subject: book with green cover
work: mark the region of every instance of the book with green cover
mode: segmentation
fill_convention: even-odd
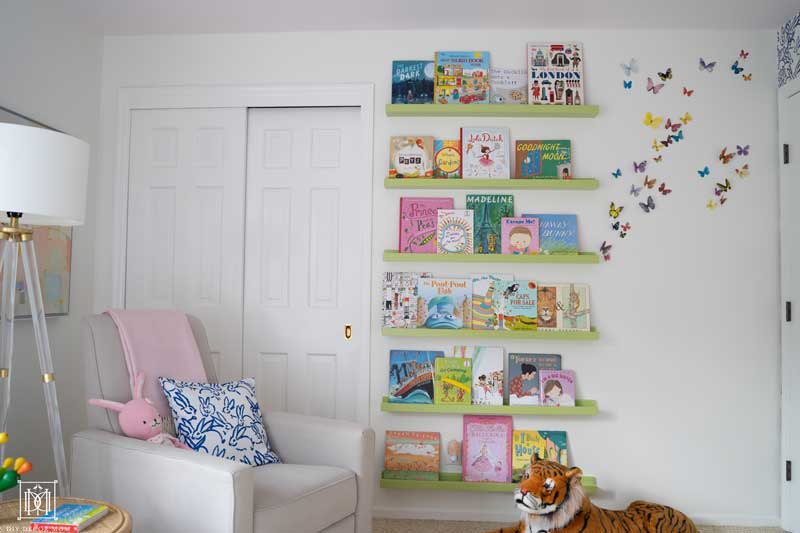
[[[513,177],[519,179],[571,179],[573,175],[571,165],[571,140],[517,140],[515,144],[515,173]]]
[[[464,358],[444,357],[435,360],[434,384],[434,403],[440,405],[446,404],[453,405],[470,405],[472,400],[472,360]]]
[[[383,479],[406,480],[431,481],[439,481],[439,472],[417,471],[389,470],[383,470],[382,477]]]
[[[501,218],[514,216],[514,196],[510,194],[506,195],[500,194],[466,194],[466,208],[473,210],[473,230],[474,234],[473,253],[480,254],[501,254]]]

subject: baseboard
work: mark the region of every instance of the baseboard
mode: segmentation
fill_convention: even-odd
[[[781,524],[779,516],[758,515],[727,515],[705,514],[695,514],[690,516],[697,525],[720,526],[757,527],[772,527],[779,528]]]

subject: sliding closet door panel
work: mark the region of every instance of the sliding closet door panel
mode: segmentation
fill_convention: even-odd
[[[362,288],[370,267],[362,263],[370,203],[368,186],[358,164],[363,154],[359,108],[269,108],[249,111],[248,129],[244,344],[245,374],[256,376],[263,410],[285,410],[335,418],[356,420],[359,384],[368,379],[368,369],[359,364],[358,338],[367,334],[368,324],[360,324]],[[345,339],[345,324],[352,325],[353,339]]]
[[[244,230],[244,200],[247,115],[245,109],[182,109],[178,110],[139,110],[131,112],[131,131],[126,289],[126,308],[176,308],[198,316],[206,326],[214,360],[222,379],[239,378],[242,368],[242,293]]]

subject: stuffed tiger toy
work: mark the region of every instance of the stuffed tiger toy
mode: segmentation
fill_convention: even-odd
[[[613,533],[622,532],[639,533],[697,533],[697,529],[691,520],[682,513],[670,507],[639,501],[631,503],[626,510],[616,511],[602,509],[594,505],[584,493],[580,481],[582,473],[580,467],[568,468],[555,462],[541,460],[534,454],[514,495],[516,505],[522,512],[522,518],[517,525],[488,533]]]

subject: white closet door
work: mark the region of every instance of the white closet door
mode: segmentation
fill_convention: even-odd
[[[240,378],[242,367],[242,345],[241,341],[245,166],[246,148],[246,109],[204,109],[138,110],[131,113],[131,129],[126,284],[126,308],[176,308],[197,316],[205,323],[213,356],[221,379]]]
[[[361,170],[360,159],[368,155],[361,135],[360,108],[273,108],[249,110],[248,122],[246,257],[245,265],[244,372],[257,378],[261,405],[263,410],[283,410],[343,419],[363,418],[368,399],[368,324],[361,323],[364,291],[369,291],[368,239],[370,214],[370,177]],[[352,339],[345,339],[345,324],[352,325]]]

